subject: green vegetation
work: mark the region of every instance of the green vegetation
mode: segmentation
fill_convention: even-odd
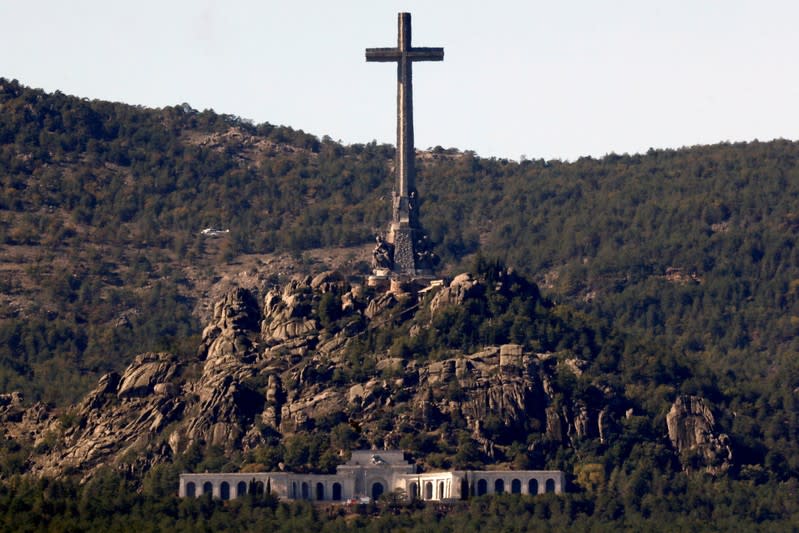
[[[799,144],[783,141],[652,151],[642,155],[579,159],[576,163],[482,159],[472,153],[436,148],[419,164],[422,221],[450,270],[478,249],[538,280],[557,299],[567,299],[639,337],[683,351],[710,363],[728,386],[771,379],[799,380],[794,358],[799,310],[799,258],[792,242],[799,227],[793,201],[799,194]],[[0,94],[0,238],[8,254],[27,245],[43,251],[30,274],[46,293],[37,298],[57,310],[70,302],[75,316],[60,314],[72,330],[96,300],[126,299],[124,294],[97,295],[110,286],[132,289],[169,275],[160,271],[168,258],[198,261],[206,244],[197,232],[208,226],[231,227],[231,237],[224,242],[224,258],[243,252],[263,252],[366,243],[385,225],[390,187],[388,170],[393,148],[374,144],[345,146],[301,132],[183,106],[154,110],[45,93],[3,79]],[[37,378],[23,358],[12,354],[2,365],[8,387]],[[82,356],[83,340],[54,335],[50,350],[59,357]],[[54,257],[71,257],[60,279],[43,269]],[[106,346],[106,357],[130,359],[125,342]],[[102,247],[102,255],[78,253],[88,241]],[[8,293],[22,290],[14,278],[0,278]],[[34,320],[47,321],[47,309],[40,309]],[[42,396],[43,386],[33,387],[33,398]],[[183,320],[181,330],[200,328]],[[90,272],[70,272],[83,264]]]
[[[434,317],[432,329],[410,336],[411,324],[390,325],[361,339],[352,347],[353,374],[332,373],[332,382],[364,381],[377,373],[367,354],[379,352],[405,358],[444,358],[452,350],[471,350],[490,343],[519,342],[534,350],[571,353],[589,362],[584,380],[558,375],[564,402],[592,397],[591,377],[622,391],[640,414],[624,420],[615,444],[603,447],[577,441],[568,449],[548,448],[533,438],[542,428],[511,428],[505,439],[508,463],[567,467],[592,487],[560,498],[477,500],[448,515],[413,509],[345,523],[369,530],[522,529],[542,521],[553,529],[702,529],[795,529],[795,494],[799,471],[799,335],[799,209],[799,142],[776,141],[729,144],[564,161],[508,161],[437,147],[420,158],[418,179],[422,221],[450,273],[474,263],[474,272],[491,277],[502,269],[483,257],[496,257],[519,273],[466,308],[449,309]],[[64,407],[85,393],[103,372],[122,369],[136,353],[158,349],[193,355],[201,325],[192,314],[196,296],[182,266],[208,269],[243,254],[365,244],[387,223],[392,147],[374,143],[346,146],[285,127],[260,124],[183,105],[157,110],[46,93],[0,78],[0,291],[6,304],[0,314],[0,392],[23,390],[28,401],[44,400]],[[0,506],[5,528],[28,530],[154,529],[153,515],[174,530],[269,528],[343,530],[345,524],[306,507],[259,502],[177,502],[163,479],[139,495],[114,474],[85,487],[67,480],[34,482],[18,479],[0,487]],[[665,409],[680,392],[701,395],[715,404],[719,428],[731,436],[737,466],[719,480],[679,474],[663,437]],[[278,443],[240,461],[273,466],[284,460],[299,468],[330,470],[336,462],[326,451],[332,445],[361,442],[345,420],[333,419],[316,429],[329,437]],[[463,438],[447,444],[419,428],[404,428],[402,445],[444,464],[475,465],[486,459]],[[24,470],[25,453],[12,440],[0,443],[0,472],[5,479]],[[325,327],[347,327],[331,294],[315,310]],[[205,227],[231,228],[230,236],[213,243],[198,234]],[[204,460],[221,469],[229,459],[204,449],[192,467]],[[462,435],[468,428],[454,420],[451,434]],[[502,420],[485,420],[500,435]]]
[[[669,532],[690,531],[787,531],[799,527],[796,482],[761,485],[705,479],[700,476],[664,476],[658,471],[616,480],[601,495],[580,492],[563,495],[481,497],[447,506],[397,504],[388,498],[378,503],[356,507],[347,515],[342,507],[315,507],[308,503],[280,503],[271,498],[257,499],[251,497],[225,502],[212,500],[208,497],[181,500],[174,497],[177,469],[162,466],[149,473],[140,492],[123,477],[108,470],[83,486],[70,481],[16,479],[0,487],[0,530],[20,532],[49,531],[192,531],[268,531],[373,532],[396,531],[422,532],[535,531],[647,531]]]

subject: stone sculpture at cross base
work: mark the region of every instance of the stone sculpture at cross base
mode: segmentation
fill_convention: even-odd
[[[372,265],[375,270],[386,270],[390,271],[394,265],[394,246],[384,240],[382,236],[378,235],[376,238],[377,243],[373,251],[373,263]]]
[[[442,61],[444,54],[443,48],[411,47],[411,18],[409,13],[398,13],[398,43],[396,48],[372,48],[366,50],[366,61],[371,62],[397,62],[397,145],[395,171],[395,185],[392,197],[392,217],[386,237],[379,236],[377,245],[373,253],[374,279],[399,279],[411,281],[415,279],[431,278],[437,259],[418,221],[418,200],[415,185],[415,155],[413,134],[412,83],[412,63],[416,61]]]

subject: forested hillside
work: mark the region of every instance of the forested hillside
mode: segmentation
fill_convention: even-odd
[[[152,109],[46,93],[0,78],[0,394],[22,389],[28,402],[41,399],[62,407],[85,394],[105,371],[124,369],[136,353],[168,349],[184,356],[195,353],[202,325],[196,309],[202,290],[245,257],[290,253],[298,269],[314,270],[307,254],[320,248],[352,248],[348,276],[367,272],[363,249],[388,222],[394,149],[374,143],[347,146],[300,131],[182,106]],[[799,478],[799,362],[799,253],[794,244],[799,225],[799,142],[776,141],[729,144],[580,159],[576,162],[487,159],[470,152],[435,147],[417,153],[421,222],[436,245],[444,276],[493,257],[537,283],[545,295],[595,331],[626,339],[613,362],[600,359],[602,339],[570,338],[570,350],[582,345],[595,361],[592,371],[613,370],[606,378],[634,404],[655,417],[644,430],[652,442],[662,437],[665,409],[679,393],[700,395],[713,403],[719,428],[730,435],[737,465],[729,474],[752,485],[760,499]],[[644,471],[671,472],[672,465],[659,451],[632,457],[627,477],[612,486],[628,491],[600,502],[576,499],[569,522],[582,512],[614,517],[616,499],[636,492],[635,482],[660,499],[647,513],[665,513],[670,490]],[[473,337],[427,340],[429,345],[454,344],[465,350],[488,343],[491,330],[463,311],[452,313],[446,331],[467,330]],[[512,339],[535,351],[537,334],[519,320]],[[412,354],[419,346],[384,340],[368,347]],[[602,459],[615,468],[640,451],[628,442],[622,455]],[[688,482],[676,500],[703,492],[704,482]],[[200,232],[208,226],[231,231],[212,240]],[[629,509],[647,517],[639,497]],[[282,281],[283,273],[267,272],[272,282]],[[558,340],[550,337],[546,349],[558,350]],[[15,452],[4,448],[0,453],[7,462]],[[769,518],[781,514],[764,503]],[[13,489],[0,497],[14,499]]]
[[[643,155],[584,158],[576,162],[492,160],[440,147],[421,153],[419,184],[422,220],[448,270],[479,249],[534,277],[555,296],[575,301],[646,337],[654,337],[712,362],[720,371],[747,374],[747,382],[779,364],[783,378],[789,374],[799,320],[799,251],[793,248],[799,221],[796,200],[799,191],[798,144],[786,141],[650,151]],[[391,184],[392,147],[374,144],[345,146],[294,130],[180,106],[156,110],[45,93],[3,79],[0,122],[0,237],[6,262],[37,251],[27,273],[45,293],[36,298],[43,307],[70,304],[77,316],[106,302],[97,286],[119,288],[110,299],[175,260],[199,261],[206,241],[198,232],[208,226],[231,228],[230,238],[222,243],[227,261],[244,252],[260,253],[368,243],[386,224]],[[40,273],[56,258],[70,266],[46,276]],[[2,278],[4,294],[20,290],[19,279]],[[78,338],[71,350],[80,352],[92,341]],[[97,257],[81,257],[88,244]]]

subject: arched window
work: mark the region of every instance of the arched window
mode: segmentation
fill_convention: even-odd
[[[302,499],[306,500],[310,499],[310,493],[309,486],[307,482],[302,482],[301,488],[302,494]]]
[[[318,500],[324,500],[325,498],[325,488],[323,483],[319,482],[316,485],[316,490],[315,499]]]
[[[479,479],[477,485],[477,495],[480,496],[485,495],[487,492],[487,481],[484,479]]]
[[[494,493],[497,494],[502,494],[504,491],[504,481],[501,479],[497,479],[496,481],[495,479],[494,489]]]
[[[247,486],[246,482],[242,481],[241,481],[237,483],[236,496],[237,498],[246,495],[247,491]]]
[[[418,487],[416,483],[415,482],[411,482],[409,486],[409,495],[411,500],[416,500],[418,497]]]
[[[332,499],[338,501],[342,500],[342,488],[340,483],[336,482],[335,482],[332,487]]]
[[[552,478],[546,480],[545,487],[545,491],[548,493],[554,493],[555,491],[555,483],[554,479],[550,479]]]
[[[297,486],[296,482],[292,482],[291,498],[294,499],[298,498],[297,497]]]
[[[186,496],[188,497],[192,497],[192,498],[196,496],[196,487],[194,482],[190,482],[186,484]]]
[[[213,486],[211,482],[205,482],[203,485],[203,494],[212,494],[213,492]]]
[[[264,483],[261,481],[252,480],[250,484],[250,493],[256,496],[262,496],[264,493]]]
[[[433,498],[433,487],[432,482],[429,481],[425,483],[425,490],[424,499],[429,500]]]
[[[445,485],[443,481],[440,481],[438,485],[438,499],[440,500],[445,498]]]
[[[378,500],[385,490],[383,484],[380,482],[374,482],[372,486],[371,495],[373,500]]]
[[[514,494],[520,494],[521,492],[521,481],[518,479],[513,479],[511,485],[511,493]]]
[[[228,482],[224,480],[221,484],[220,489],[220,496],[222,500],[229,500],[230,498],[230,486]]]
[[[539,490],[538,485],[538,481],[535,479],[530,479],[528,483],[528,493],[532,495],[537,495]]]

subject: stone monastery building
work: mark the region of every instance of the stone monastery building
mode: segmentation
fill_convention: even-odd
[[[487,494],[513,493],[518,494],[561,493],[566,485],[563,471],[498,470],[478,471],[468,470],[417,473],[414,465],[407,462],[401,450],[368,451],[352,451],[351,459],[346,463],[338,466],[336,474],[324,475],[283,472],[247,473],[185,473],[180,475],[179,497],[196,497],[210,493],[212,497],[225,500],[239,497],[249,493],[271,493],[283,499],[298,499],[336,502],[367,497],[375,500],[385,493],[403,489],[409,498],[436,501],[465,498]]]

